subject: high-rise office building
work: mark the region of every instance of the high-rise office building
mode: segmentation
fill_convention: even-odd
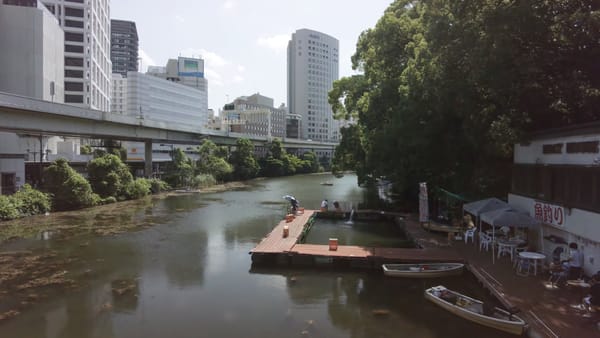
[[[288,104],[290,114],[299,114],[302,118],[302,137],[308,139],[335,142],[339,140],[339,122],[333,118],[332,109],[328,102],[328,92],[332,89],[333,83],[339,76],[339,44],[338,40],[326,34],[307,29],[301,29],[293,33],[288,45],[287,54],[288,58],[287,63],[288,72],[287,76]]]
[[[250,135],[255,135],[282,138],[286,136],[286,109],[283,105],[275,109],[273,99],[256,93],[250,96],[239,97],[232,103],[224,105],[223,116],[229,131]]]
[[[35,0],[0,0],[0,91],[47,101],[63,103],[64,67],[64,33],[57,20],[46,8],[42,3]],[[27,179],[25,172],[25,161],[40,162],[47,154],[47,138],[43,137],[44,145],[41,137],[30,138],[22,134],[0,132],[0,195],[13,193],[26,183],[35,183]]]
[[[112,112],[134,117],[145,121],[164,124],[171,123],[193,128],[198,130],[205,127],[207,123],[207,111],[206,102],[202,90],[138,72],[129,72],[126,78],[119,74],[115,74],[113,80]]]
[[[64,33],[57,20],[45,7],[42,3],[35,0],[0,0],[0,63],[0,91],[59,103],[63,103],[64,93]]]
[[[110,9],[109,0],[42,0],[44,4],[58,19],[65,33],[64,38],[64,62],[65,66],[64,73],[65,103],[105,111],[110,111],[110,92],[112,68],[110,57]]]
[[[145,74],[168,80],[185,86],[194,88],[198,90],[198,99],[200,99],[202,103],[202,107],[199,113],[202,126],[206,126],[208,122],[208,84],[207,80],[204,76],[204,60],[199,58],[179,57],[176,59],[169,59],[165,67],[155,66],[148,67],[148,72]]]
[[[120,74],[125,77],[128,71],[138,72],[138,36],[135,22],[130,21],[118,20],[113,19],[111,22],[111,51],[112,73]]]

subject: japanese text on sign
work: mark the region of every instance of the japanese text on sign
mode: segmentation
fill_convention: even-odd
[[[564,226],[565,217],[564,208],[560,206],[539,202],[535,202],[534,207],[534,217],[538,220],[545,223],[560,226]]]

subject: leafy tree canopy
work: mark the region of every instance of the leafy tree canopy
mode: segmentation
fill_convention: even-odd
[[[245,180],[256,177],[260,169],[260,167],[254,156],[254,145],[249,139],[241,138],[236,141],[236,149],[231,153],[230,162],[234,169],[233,173],[235,179]]]
[[[69,166],[68,162],[64,159],[58,159],[44,170],[44,189],[52,194],[52,205],[54,210],[71,210],[96,205],[99,201],[99,196],[93,193],[90,183],[82,176]]]
[[[592,0],[537,1],[531,0],[515,1],[398,0],[391,4],[374,28],[365,31],[359,36],[356,53],[352,56],[353,68],[363,73],[337,81],[329,95],[329,101],[338,117],[356,117],[359,124],[345,131],[335,155],[334,168],[355,168],[361,182],[384,175],[398,184],[407,197],[414,198],[419,180],[454,190],[482,195],[489,194],[505,194],[509,186],[512,147],[530,131],[592,121],[599,118],[596,110],[600,103],[600,3]]]
[[[105,154],[104,156],[96,158],[89,162],[87,167],[88,171],[88,178],[93,189],[93,190],[103,198],[112,196],[119,200],[128,199],[127,187],[133,182],[133,177],[127,165],[121,161],[119,156],[112,154]]]

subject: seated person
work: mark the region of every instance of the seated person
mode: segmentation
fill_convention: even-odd
[[[552,259],[554,264],[558,265],[561,263],[561,259],[560,261],[561,256],[564,251],[565,250],[561,247],[559,246],[555,248],[552,253]]]
[[[334,207],[336,212],[340,212],[341,210],[339,202],[336,200],[333,201],[333,205]]]
[[[590,294],[584,298],[584,304],[588,306],[589,307],[593,306],[596,307],[600,307],[600,271],[595,274],[589,282],[590,286],[591,284],[590,290]]]
[[[323,212],[327,211],[328,209],[328,200],[326,199],[324,200],[323,200],[320,206],[320,211]]]
[[[471,229],[475,227],[474,223],[470,214],[468,214],[463,217],[463,226],[467,228],[467,229]]]

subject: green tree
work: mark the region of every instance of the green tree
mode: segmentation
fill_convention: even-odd
[[[292,154],[288,154],[283,147],[281,141],[278,139],[274,139],[269,146],[269,152],[268,156],[260,161],[263,176],[274,176],[293,175],[298,172],[302,172],[303,163],[298,157]]]
[[[80,148],[80,154],[83,155],[89,155],[93,153],[92,149],[90,145],[81,145]]]
[[[274,177],[283,176],[285,173],[285,166],[283,160],[277,159],[272,156],[267,156],[269,157],[263,158],[259,161],[261,169],[261,175],[269,177]]]
[[[72,210],[95,205],[99,202],[99,196],[93,193],[90,183],[82,176],[69,166],[68,162],[64,159],[58,159],[44,170],[44,190],[48,191],[52,197],[52,206],[54,210]]]
[[[12,196],[14,199],[19,201],[20,208],[19,209],[20,215],[24,216],[40,214],[50,211],[51,207],[51,197],[47,194],[40,191],[32,188],[29,184],[25,184],[14,194]]]
[[[144,178],[138,178],[133,180],[126,185],[125,189],[126,193],[126,197],[129,199],[138,199],[148,195],[151,193],[151,183],[148,179]]]
[[[182,149],[177,148],[173,152],[172,162],[170,164],[167,168],[167,173],[165,176],[165,181],[171,186],[176,187],[180,187],[188,185],[193,177],[195,168],[194,163],[190,158],[188,158]]]
[[[212,175],[217,181],[225,181],[233,171],[233,167],[225,160],[227,159],[221,156],[227,156],[227,153],[223,151],[223,147],[217,147],[211,140],[206,140],[199,148],[199,159],[197,162],[196,167],[199,173]]]
[[[322,168],[319,163],[316,153],[314,151],[310,151],[302,154],[302,159],[301,164],[299,170],[300,173],[314,173],[322,171]]]
[[[117,155],[111,154],[107,154],[103,156],[96,158],[89,162],[87,166],[88,174],[88,178],[93,189],[99,195],[104,198],[110,196],[114,197],[118,200],[123,200],[129,198],[127,188],[133,181],[133,177],[128,167]]]
[[[0,220],[10,220],[18,218],[20,216],[18,206],[15,201],[11,196],[0,195]]]
[[[256,177],[260,169],[260,167],[254,156],[254,146],[249,139],[241,138],[236,141],[236,147],[231,155],[230,162],[233,167],[233,174],[236,179],[245,180]]]
[[[484,0],[476,2],[444,0],[415,1],[399,0],[391,4],[374,28],[365,31],[359,36],[356,53],[352,56],[353,68],[363,73],[337,81],[329,95],[329,101],[338,117],[354,117],[359,120],[356,128],[345,131],[334,158],[334,168],[355,168],[361,183],[382,175],[392,179],[407,197],[413,198],[418,181],[424,181],[453,190],[481,194],[505,194],[509,186],[512,146],[529,131],[598,119],[594,107],[600,103],[600,80],[596,61],[600,55],[598,27],[600,23],[599,3],[591,0],[569,1],[502,1]]]

